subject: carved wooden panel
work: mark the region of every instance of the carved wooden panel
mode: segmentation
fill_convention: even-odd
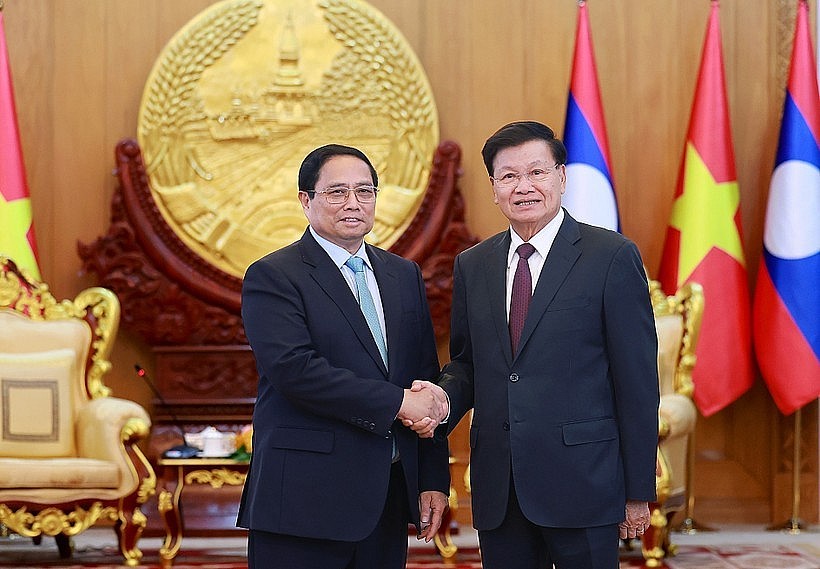
[[[102,284],[117,292],[123,306],[123,325],[137,333],[151,346],[244,345],[246,341],[240,318],[241,280],[214,267],[188,249],[165,221],[152,198],[138,143],[126,138],[117,145],[115,153],[119,185],[112,199],[111,224],[106,235],[89,244],[79,244],[78,249],[85,270],[97,274]],[[439,145],[434,155],[430,180],[421,206],[406,230],[390,250],[415,261],[422,267],[437,335],[445,335],[449,325],[449,305],[452,282],[451,268],[456,254],[476,242],[464,223],[464,205],[457,183],[460,172],[460,148],[453,142],[446,141]]]

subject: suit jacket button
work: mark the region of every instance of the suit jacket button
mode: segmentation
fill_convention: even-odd
[[[510,429],[510,425],[508,421],[504,421],[503,425],[503,429],[506,431],[509,431]]]
[[[519,375],[516,373],[512,373],[509,378],[511,382],[515,383],[516,382],[519,380]]]

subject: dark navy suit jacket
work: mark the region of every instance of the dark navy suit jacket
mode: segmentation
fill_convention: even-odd
[[[449,493],[448,449],[445,437],[422,440],[395,420],[404,392],[415,379],[437,378],[439,368],[435,340],[421,272],[415,263],[368,245],[367,250],[379,286],[387,331],[389,372],[385,367],[359,305],[339,269],[307,230],[300,240],[253,263],[244,275],[242,313],[246,333],[255,357],[260,380],[254,414],[253,455],[239,510],[238,526],[253,529],[304,537],[350,541],[361,541],[373,531],[385,504],[392,459],[392,438],[396,439],[405,476],[412,520],[417,523],[419,491],[436,490]]]
[[[474,406],[470,438],[471,454],[470,465],[474,525],[481,530],[494,529],[504,520],[511,472],[522,511],[531,522],[546,527],[592,527],[623,521],[626,498],[649,501],[655,498],[655,471],[658,418],[657,340],[645,273],[636,245],[619,234],[580,223],[566,214],[536,285],[517,354],[512,354],[506,314],[506,264],[511,237],[507,230],[460,254],[455,261],[451,335],[451,363],[445,367],[441,383],[451,399],[451,426]]]

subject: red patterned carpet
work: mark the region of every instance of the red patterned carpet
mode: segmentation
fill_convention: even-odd
[[[813,554],[808,547],[804,549],[796,546],[778,545],[769,545],[765,546],[753,545],[688,546],[681,546],[677,555],[667,561],[668,569],[820,569],[820,543]]]
[[[46,564],[11,564],[1,563],[0,567],[6,568],[29,569],[50,569],[58,567],[65,569],[122,569],[126,566],[119,564],[76,564],[76,560],[73,561],[69,560],[55,564],[50,562]],[[230,563],[218,563],[204,562],[194,563],[180,562],[173,565],[173,569],[247,569],[247,563],[242,562]],[[156,564],[140,564],[133,569],[161,569],[161,565]]]
[[[809,549],[782,545],[770,545],[763,547],[757,545],[697,546],[680,546],[678,555],[666,561],[666,569],[820,569],[820,543],[817,550],[818,555],[814,555]],[[408,562],[407,569],[482,569],[478,552],[474,550],[459,550],[455,560],[443,561],[432,555],[416,555]],[[645,567],[638,551],[625,555],[621,562],[621,569],[641,569]]]
[[[800,543],[786,545],[778,544],[752,545],[680,545],[678,555],[666,561],[668,569],[820,569],[820,541],[815,546],[818,537],[806,535]],[[108,546],[79,548],[72,560],[59,560],[53,543],[35,547],[28,541],[0,542],[0,568],[50,568],[81,569],[85,568],[108,569],[122,569],[121,560],[115,547]],[[175,569],[247,569],[243,543],[226,546],[219,544],[215,547],[183,548],[174,564]],[[453,559],[443,560],[432,548],[414,547],[410,553],[407,569],[481,569],[480,554],[476,548],[462,547]],[[639,551],[625,552],[620,569],[644,569]],[[144,548],[143,562],[137,569],[159,569],[160,565],[155,549]],[[288,569],[276,565],[270,569]]]
[[[0,539],[0,568],[45,568],[82,569],[86,568],[107,569],[124,569],[123,560],[112,536],[113,532],[95,530],[89,530],[94,537],[77,538],[73,558],[64,560],[60,559],[53,539],[44,539],[40,545],[34,545],[29,539],[17,537]],[[216,538],[212,540],[199,540],[195,547],[186,547],[183,540],[183,548],[173,565],[174,569],[247,569],[245,540]],[[139,544],[144,555],[137,569],[159,569],[161,565],[158,553],[160,540],[145,540]]]

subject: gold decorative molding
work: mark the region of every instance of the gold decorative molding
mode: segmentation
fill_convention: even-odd
[[[644,558],[645,567],[650,568],[658,568],[666,566],[663,561],[665,554],[662,541],[653,543],[648,546],[642,540],[642,554]],[[657,535],[662,535],[666,533],[668,524],[667,516],[659,508],[653,508],[650,518],[650,524]],[[673,544],[669,544],[670,549],[677,548]]]
[[[27,315],[33,320],[46,320],[46,314],[65,314],[70,308],[70,300],[59,305],[45,283],[38,282],[27,270],[18,268],[14,264],[14,271],[10,268],[13,263],[8,257],[0,255],[0,307],[8,307]]]
[[[122,541],[120,544],[120,552],[124,559],[124,565],[128,567],[137,567],[144,554],[137,546],[136,540],[132,544],[128,545]],[[135,508],[131,513],[131,522],[136,529],[137,534],[142,534],[147,524],[147,517],[139,508]],[[121,523],[126,523],[121,510],[119,519]]]
[[[121,441],[124,442],[141,440],[146,438],[150,432],[150,426],[144,419],[133,417],[127,420],[121,431]]]
[[[35,537],[41,535],[54,536],[60,534],[68,536],[74,536],[84,531],[101,519],[117,520],[117,508],[103,506],[100,502],[95,502],[87,510],[77,505],[73,512],[67,514],[61,510],[51,507],[45,509],[35,514],[29,513],[25,506],[14,512],[4,504],[0,504],[0,522],[16,533],[28,537]]]
[[[195,470],[188,473],[184,479],[187,484],[195,483],[202,484],[208,484],[214,488],[220,488],[224,485],[241,486],[244,482],[246,477],[245,473],[240,472],[223,468],[218,469],[206,470]]]
[[[105,397],[111,394],[111,389],[104,385],[102,378],[112,367],[108,357],[113,346],[113,340],[116,336],[120,318],[120,304],[116,295],[110,290],[100,287],[92,287],[79,293],[73,302],[78,314],[84,314],[87,310],[93,314],[96,320],[96,326],[93,331],[94,337],[92,356],[92,364],[87,375],[88,390],[92,398]]]
[[[136,466],[134,463],[129,461],[129,466],[135,478],[140,480],[139,487],[137,493],[137,504],[143,504],[152,496],[156,493],[157,480],[155,472],[149,461],[141,450],[133,444],[138,441],[147,439],[150,432],[150,426],[144,419],[133,417],[127,420],[121,432],[121,442],[123,446],[123,450],[125,453],[125,445],[129,445],[133,456],[142,464],[142,470],[147,474],[141,478]]]
[[[158,512],[163,513],[173,510],[173,494],[166,489],[162,489],[158,495]]]
[[[655,316],[680,315],[683,319],[683,331],[682,346],[675,374],[674,383],[676,392],[691,397],[694,391],[694,384],[692,380],[692,372],[696,359],[695,350],[697,343],[704,307],[704,298],[703,289],[700,284],[692,282],[684,284],[675,294],[667,296],[663,291],[658,281],[650,281],[650,298]]]
[[[669,497],[671,484],[670,475],[670,468],[662,450],[658,448],[657,457],[657,464],[658,472],[656,476],[656,491],[657,497],[655,502],[651,504],[650,528],[641,540],[642,553],[646,568],[656,568],[665,566],[663,560],[669,549],[670,555],[674,554],[675,546],[669,542],[668,531],[668,519],[662,505]]]

